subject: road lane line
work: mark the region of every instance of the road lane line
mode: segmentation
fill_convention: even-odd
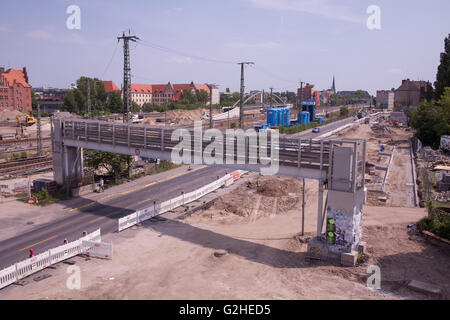
[[[51,240],[56,238],[57,237],[59,236],[57,235],[55,235],[39,242],[33,244],[24,248],[23,248],[18,251],[23,251],[27,249],[32,248],[32,247],[43,243]]]
[[[69,212],[77,211],[77,210],[85,208],[94,204],[102,200],[103,200],[114,197],[115,196],[125,195],[132,192],[140,190],[159,183],[167,181],[186,174],[194,172],[207,167],[206,164],[205,166],[201,166],[197,168],[193,169],[189,171],[179,173],[166,178],[161,179],[139,187],[133,189],[118,193],[112,194],[86,204],[79,207],[70,209]]]
[[[107,218],[107,216],[103,216],[101,217],[96,218],[92,220],[90,220],[90,222],[91,224],[96,222]]]

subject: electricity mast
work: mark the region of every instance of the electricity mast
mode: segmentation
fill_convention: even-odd
[[[247,64],[255,64],[252,62],[240,62],[242,63],[237,63],[241,65],[241,74],[240,93],[240,108],[239,125],[241,129],[244,129],[244,110],[243,106],[244,98],[244,65]]]
[[[131,85],[130,62],[129,41],[137,42],[135,40],[140,40],[137,36],[131,35],[129,30],[129,34],[125,36],[125,32],[123,32],[122,36],[118,37],[118,41],[123,40],[124,46],[123,45],[124,51],[124,68],[123,91],[123,122],[130,123],[130,97]]]

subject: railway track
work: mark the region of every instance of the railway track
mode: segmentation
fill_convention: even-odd
[[[0,175],[11,174],[30,171],[36,169],[38,169],[47,167],[51,167],[53,163],[52,161],[52,157],[40,157],[38,158],[34,158],[21,160],[11,161],[0,163]]]
[[[24,144],[28,144],[37,143],[37,139],[35,138],[29,138],[25,139],[18,139],[4,140],[0,140],[0,147],[6,147],[16,145]],[[42,141],[50,141],[51,139],[51,137],[44,137],[43,136]]]

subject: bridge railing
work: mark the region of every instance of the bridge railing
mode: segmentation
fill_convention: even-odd
[[[139,125],[116,124],[108,122],[85,120],[63,120],[63,139],[90,142],[150,150],[156,150],[164,152],[171,152],[180,142],[172,140],[173,128],[155,127]],[[260,164],[261,160],[268,159],[278,160],[279,165],[284,166],[302,167],[318,169],[327,169],[329,162],[330,142],[321,140],[301,139],[282,138],[272,146],[270,131],[267,136],[267,143],[261,145],[260,137],[246,137],[245,150],[245,163]],[[232,158],[236,161],[243,159],[238,158],[238,138],[234,137],[231,144],[234,148],[224,147],[223,154],[216,154],[224,160]],[[203,152],[210,142],[201,140],[201,150],[198,150],[200,143],[190,129],[191,139],[190,149],[193,157],[195,152]],[[256,139],[257,147],[257,159],[250,157],[249,139]],[[274,156],[278,152],[278,159]],[[213,156],[217,156],[213,151]]]

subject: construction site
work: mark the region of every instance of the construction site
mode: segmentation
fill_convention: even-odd
[[[258,317],[282,319],[281,312],[305,311],[296,300],[450,300],[450,41],[446,4],[435,7],[420,3],[407,6],[392,2],[368,5],[360,2],[239,0],[218,4],[214,2],[150,3],[83,2],[79,4],[5,3],[0,29],[0,41],[6,49],[0,51],[0,300],[179,300],[171,303],[148,302],[151,312],[161,311],[167,319]],[[101,311],[123,309],[129,317],[135,308],[95,308]],[[334,315],[337,308],[322,308]],[[391,17],[407,17],[408,23]]]
[[[114,260],[92,259],[83,254],[70,259],[83,270],[82,290],[68,291],[65,282],[65,270],[57,265],[55,270],[43,270],[49,277],[44,281],[26,282],[19,286],[11,286],[2,290],[2,299],[260,299],[448,299],[450,287],[446,271],[450,266],[449,245],[444,242],[424,236],[415,228],[415,223],[427,214],[419,204],[414,158],[411,143],[412,131],[389,119],[389,113],[374,113],[330,131],[321,139],[328,140],[359,138],[366,141],[365,189],[366,195],[363,211],[362,248],[352,266],[343,266],[339,260],[312,257],[307,244],[316,237],[318,196],[317,181],[280,175],[264,176],[255,172],[242,172],[240,178],[194,201],[171,210],[119,233],[104,234],[103,239],[114,244]],[[100,205],[108,198],[114,198],[130,188],[127,183],[108,189],[105,197],[95,193],[84,194],[80,200],[59,202],[46,208],[34,209],[33,218],[24,217],[22,221],[32,219],[34,223],[52,220],[43,211],[83,212],[82,205],[88,199]],[[167,112],[167,119],[183,127],[193,126],[193,121],[200,121],[206,110]],[[1,205],[8,208],[9,214],[0,218],[7,222],[12,233],[4,232],[3,239],[23,230],[14,220],[15,213],[24,212],[29,204],[19,204],[7,201]],[[382,272],[381,289],[375,290],[367,286],[367,267],[377,265]],[[202,169],[195,166],[182,166],[162,174],[168,176],[174,170],[179,172]],[[135,186],[160,178],[161,174],[132,181]],[[159,116],[142,120],[146,124],[158,126],[156,120]]]

